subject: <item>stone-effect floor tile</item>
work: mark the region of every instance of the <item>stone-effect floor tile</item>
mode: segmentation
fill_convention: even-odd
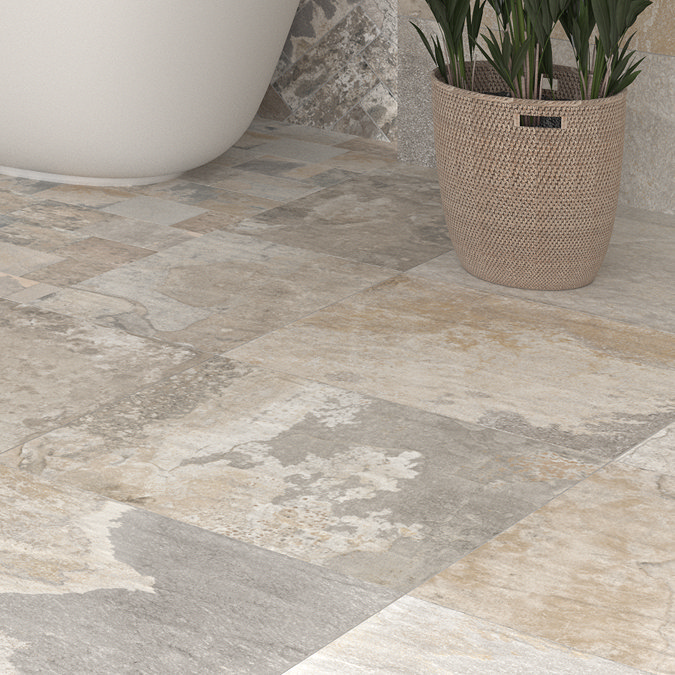
[[[40,198],[61,202],[68,204],[97,208],[117,203],[125,199],[133,197],[133,193],[127,190],[117,188],[103,187],[82,186],[66,184],[58,184],[41,192]]]
[[[320,187],[307,182],[284,177],[243,171],[238,167],[229,169],[229,173],[213,185],[218,188],[284,203],[303,197],[318,191]]]
[[[281,138],[260,144],[252,148],[252,152],[257,155],[269,155],[309,162],[320,163],[324,163],[346,153],[348,151],[338,147],[309,142],[304,140],[291,138]]]
[[[29,306],[20,306],[1,300],[2,313],[0,319],[4,347],[0,351],[0,372],[3,376],[0,391],[0,422],[4,427],[0,442],[0,452],[11,448],[26,438],[58,426],[72,417],[83,413],[159,379],[196,359],[195,352],[187,348],[164,345]]]
[[[2,188],[2,184],[0,181],[0,213],[8,213],[25,207],[31,204],[33,200],[30,196],[21,195]]]
[[[91,236],[56,250],[56,254],[65,257],[86,261],[96,262],[108,269],[151,255],[153,251],[149,249],[96,236]]]
[[[172,226],[175,229],[184,230],[195,235],[201,235],[218,230],[228,229],[232,225],[238,222],[248,215],[251,215],[251,210],[255,213],[260,213],[262,209],[255,207],[249,208],[240,204],[242,208],[243,214],[238,216],[236,213],[228,213],[216,211],[207,212],[198,216],[193,217]]]
[[[23,275],[27,273],[47,266],[62,261],[63,257],[55,254],[33,250],[28,248],[7,243],[0,242],[0,272],[15,275]]]
[[[0,228],[0,243],[21,247],[28,250],[36,250],[44,252],[50,252],[58,248],[80,240],[87,236],[80,231],[56,228],[44,225],[23,221],[21,217],[10,216],[2,216],[5,222]]]
[[[63,260],[31,272],[25,275],[26,278],[58,287],[73,285],[129,262],[151,255],[153,251],[148,249],[94,236],[84,238],[56,249],[53,253],[63,256]]]
[[[408,596],[402,598],[288,671],[288,675],[338,675],[376,674],[419,675],[521,675],[525,673],[553,675],[638,675],[643,672],[624,665],[570,650],[560,645],[523,634],[429,603]]]
[[[171,226],[157,225],[158,224],[123,218],[121,218],[101,226],[97,225],[86,227],[83,232],[94,237],[100,237],[106,240],[117,242],[132,247],[138,247],[152,252],[161,250],[189,240],[197,234]]]
[[[621,456],[618,461],[624,464],[664,474],[675,478],[675,423],[661,430],[645,441]]]
[[[451,245],[442,224],[443,218],[435,185],[415,176],[394,176],[383,173],[361,176],[241,222],[233,226],[232,230],[272,241],[368,263],[404,270],[408,269],[448,251]]]
[[[327,130],[297,125],[260,118],[257,118],[251,123],[250,130],[260,132],[264,134],[270,134],[274,137],[289,138],[294,138],[314,143],[325,145],[337,145],[354,139],[352,136],[331,130]]]
[[[200,214],[206,210],[201,208],[154,197],[139,196],[104,207],[100,210],[107,213],[157,224],[169,226]]]
[[[20,277],[0,272],[0,297],[7,299],[9,299],[14,295],[39,284],[39,282],[28,279],[24,277]]]
[[[350,389],[479,424],[589,452],[599,458],[613,458],[675,419],[675,336],[554,307],[401,275],[228,353],[231,357],[341,386],[348,381]]]
[[[597,463],[580,461],[564,449],[465,424],[338,389],[264,371],[218,357],[32,441],[0,457],[1,462],[150,510],[404,592],[535,510],[597,468]]]
[[[54,200],[45,199],[31,204],[11,213],[11,217],[22,224],[39,226],[45,228],[53,228],[59,230],[76,231],[88,225],[105,222],[110,219],[108,215],[92,208],[64,203]]]
[[[3,673],[94,673],[105,675],[134,672],[155,675],[173,673],[253,675],[280,673],[390,603],[396,597],[390,591],[354,580],[140,510],[84,493],[54,488],[25,475],[14,474],[0,467],[0,528],[4,553],[0,573],[0,668]]]
[[[649,222],[645,213],[645,220],[636,221],[621,216],[616,219],[611,242],[606,258],[595,280],[587,287],[566,291],[530,291],[503,287],[478,279],[462,269],[454,252],[443,255],[410,271],[411,275],[419,276],[442,283],[456,283],[487,292],[518,297],[644,326],[675,333],[675,266],[671,263],[675,257],[675,216],[671,226]]]
[[[221,352],[283,325],[390,277],[394,271],[284,246],[231,233],[216,231],[164,250],[154,255],[97,276],[78,285],[78,289],[124,298],[141,307],[143,311],[109,317],[109,323],[124,327],[134,333],[192,345],[207,351]],[[57,310],[53,303],[59,298],[50,298],[45,306]]]
[[[558,642],[574,649],[656,673],[675,673],[675,614],[672,599],[675,592],[675,539],[672,532],[675,521],[675,477],[615,464],[595,474],[412,592],[415,597],[463,611],[507,627]]]

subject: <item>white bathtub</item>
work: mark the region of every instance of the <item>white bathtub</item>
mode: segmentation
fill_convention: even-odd
[[[166,180],[211,160],[231,146],[248,127],[266,91],[297,8],[298,0],[0,0],[0,173],[63,182],[96,185],[146,184]]]

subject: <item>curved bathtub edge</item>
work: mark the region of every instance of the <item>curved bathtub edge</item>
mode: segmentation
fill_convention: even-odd
[[[126,178],[86,177],[50,173],[0,166],[0,176],[24,178],[37,181],[96,187],[127,187],[149,185],[172,180],[180,176],[184,172],[179,172],[165,175],[148,177]]]

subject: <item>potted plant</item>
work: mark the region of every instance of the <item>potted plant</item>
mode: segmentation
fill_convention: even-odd
[[[651,0],[426,0],[437,22],[441,34],[428,37],[415,26],[437,67],[432,78],[432,88],[436,157],[444,211],[452,243],[463,267],[474,276],[502,285],[539,290],[559,290],[581,287],[595,279],[608,247],[617,207],[623,152],[626,88],[640,72],[628,31]],[[572,46],[576,68],[554,65],[551,38],[556,25],[560,25]],[[495,10],[497,26],[484,26],[485,4]]]

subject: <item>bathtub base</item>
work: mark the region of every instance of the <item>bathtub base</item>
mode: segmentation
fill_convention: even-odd
[[[39,181],[86,186],[103,187],[126,187],[148,185],[163,182],[174,179],[181,175],[181,172],[157,176],[148,176],[133,178],[121,178],[87,177],[57,174],[0,166],[0,176],[4,176],[24,178]]]

